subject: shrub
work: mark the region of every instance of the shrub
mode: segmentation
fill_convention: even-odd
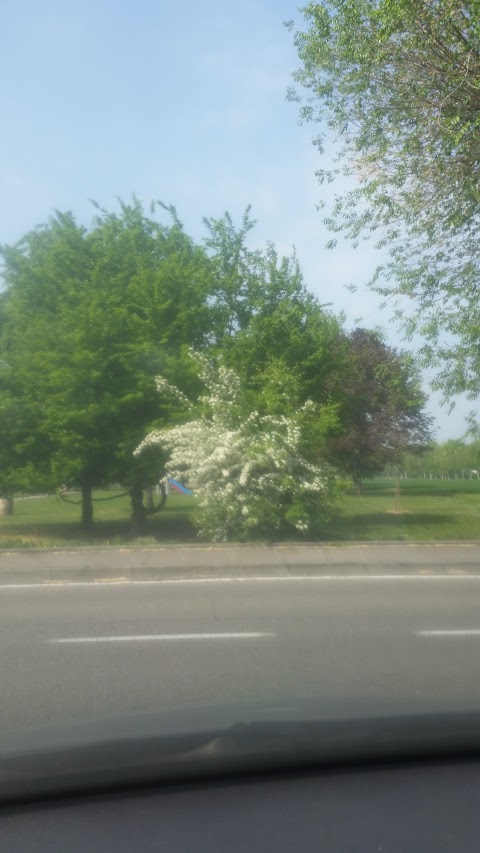
[[[310,401],[290,416],[262,415],[255,411],[243,415],[240,381],[234,372],[222,366],[216,368],[203,356],[193,353],[200,367],[200,376],[207,390],[196,408],[190,406],[192,420],[173,429],[155,431],[149,434],[135,452],[139,455],[145,447],[156,444],[167,450],[170,456],[167,468],[168,474],[191,484],[200,498],[195,520],[201,534],[212,541],[284,538],[293,534],[314,534],[331,513],[335,492],[333,473],[327,466],[320,466],[308,460],[302,453],[302,424],[309,409],[315,409]],[[176,390],[159,377],[158,386],[160,392],[176,394]]]

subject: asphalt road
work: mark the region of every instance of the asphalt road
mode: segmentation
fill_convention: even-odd
[[[224,578],[64,584],[7,583],[0,586],[0,627],[1,673],[0,729],[4,730],[109,716],[121,712],[150,712],[187,706],[259,701],[275,704],[302,697],[317,700],[321,709],[336,708],[362,713],[378,706],[399,710],[438,709],[480,709],[480,574],[424,574],[410,570],[405,572],[274,577],[236,578],[227,571]]]

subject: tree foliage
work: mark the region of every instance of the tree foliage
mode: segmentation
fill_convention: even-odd
[[[156,478],[155,465],[148,471],[134,463],[132,453],[144,433],[146,424],[171,418],[171,402],[164,407],[156,391],[154,377],[159,370],[170,371],[177,380],[182,370],[182,346],[204,343],[208,281],[205,252],[190,241],[176,218],[167,227],[146,215],[138,201],[121,205],[118,212],[99,211],[90,230],[78,225],[71,214],[56,213],[46,225],[29,233],[17,245],[3,248],[5,289],[2,310],[1,355],[2,406],[12,398],[20,414],[10,438],[17,450],[17,468],[47,469],[51,487],[65,483],[80,486],[83,494],[83,521],[88,526],[92,520],[91,490],[113,481],[129,485],[133,500],[149,477]],[[28,437],[21,436],[28,421]],[[182,381],[189,381],[185,370]]]
[[[240,374],[247,387],[261,395],[270,374],[276,371],[297,390],[290,397],[292,404],[301,405],[308,398],[325,405],[334,398],[344,372],[347,368],[347,348],[341,319],[326,311],[310,293],[301,291],[292,296],[282,298],[271,310],[260,312],[253,317],[248,327],[240,332],[226,351],[228,361]]]
[[[254,223],[248,208],[238,228],[227,213],[219,219],[205,219],[206,235],[203,248],[187,237],[174,209],[167,208],[170,222],[163,226],[154,215],[157,205],[148,216],[136,198],[129,205],[120,201],[118,211],[110,212],[99,208],[90,228],[79,226],[72,214],[58,212],[45,224],[26,235],[17,245],[2,247],[5,287],[0,300],[0,401],[6,435],[0,463],[5,491],[26,483],[46,482],[51,489],[65,483],[82,488],[84,524],[92,523],[92,490],[113,481],[124,483],[131,491],[133,512],[139,525],[144,514],[143,487],[159,478],[165,459],[160,455],[133,459],[132,452],[149,426],[172,424],[179,415],[174,399],[158,397],[154,378],[160,371],[185,390],[195,394],[198,382],[186,353],[190,346],[238,359],[241,351],[247,372],[247,350],[253,326],[257,323],[262,332],[253,336],[264,350],[271,331],[290,333],[289,366],[303,357],[295,338],[296,328],[315,301],[306,291],[296,256],[281,258],[271,243],[263,250],[250,250],[246,241]],[[251,395],[262,368],[267,375],[265,390],[276,385],[266,360],[252,367]],[[317,307],[317,316],[304,357],[311,359],[312,346],[325,354],[327,348],[314,340],[323,320]],[[285,388],[278,388],[281,399],[285,401]],[[332,318],[326,323],[338,330]]]
[[[269,242],[265,249],[251,249],[247,240],[256,223],[249,206],[244,213],[240,226],[236,226],[228,212],[219,218],[204,218],[203,222],[207,232],[204,243],[210,262],[212,287],[209,294],[210,324],[209,340],[212,347],[222,354],[236,346],[237,341],[250,332],[252,326],[295,305],[305,306],[315,301],[305,286],[299,262],[294,249],[289,256],[280,256],[273,243]]]
[[[431,419],[424,412],[425,396],[422,392],[418,373],[410,356],[387,346],[377,333],[358,328],[349,335],[349,370],[344,374],[341,392],[342,398],[338,408],[338,430],[327,446],[328,455],[332,464],[345,474],[351,476],[360,491],[362,479],[378,474],[390,463],[399,462],[405,452],[421,452],[430,441]]]
[[[336,152],[336,167],[318,172],[321,182],[340,177],[345,191],[338,192],[327,224],[356,242],[363,237],[372,237],[378,247],[385,249],[390,260],[378,269],[372,284],[383,295],[394,300],[397,315],[409,335],[419,331],[425,338],[424,359],[438,367],[436,384],[448,396],[465,390],[471,398],[479,396],[480,360],[478,330],[480,323],[480,251],[478,237],[480,221],[480,0],[327,0],[304,7],[305,28],[293,35],[302,65],[294,78],[306,92],[301,109],[302,118],[320,123],[317,144],[321,152],[332,143]],[[289,96],[300,99],[294,89]]]
[[[262,250],[249,248],[248,236],[254,224],[247,209],[239,228],[228,215],[207,221],[204,245],[196,244],[184,231],[173,207],[166,226],[135,199],[112,212],[99,209],[89,229],[78,224],[71,213],[56,213],[47,224],[29,233],[15,246],[3,247],[5,289],[0,296],[0,413],[4,435],[0,455],[0,491],[4,494],[40,487],[57,488],[64,484],[82,488],[82,522],[92,524],[92,490],[117,481],[129,488],[136,530],[145,516],[144,489],[163,475],[172,436],[190,436],[185,400],[199,397],[201,385],[197,369],[188,355],[191,347],[202,357],[203,382],[220,385],[223,401],[227,390],[216,376],[230,377],[235,393],[222,416],[211,395],[199,405],[205,448],[195,450],[198,465],[215,440],[215,423],[232,432],[238,468],[242,452],[248,460],[251,446],[260,483],[268,484],[273,456],[285,459],[285,478],[279,470],[270,493],[255,486],[250,494],[259,512],[231,521],[239,537],[252,525],[258,531],[312,528],[314,508],[323,519],[322,506],[302,492],[308,465],[330,472],[330,462],[357,479],[385,466],[395,434],[395,448],[415,443],[423,421],[416,374],[410,362],[386,348],[375,335],[348,336],[341,322],[307,290],[295,252],[282,258],[271,243]],[[140,455],[133,453],[148,429],[169,437],[162,446],[153,441]],[[210,496],[207,511],[222,518],[221,503]],[[204,529],[214,536],[214,521],[203,521]],[[294,469],[300,482],[293,486]]]
[[[228,214],[217,220],[204,220],[207,227],[206,245],[217,276],[211,299],[216,333],[209,351],[237,374],[242,386],[242,402],[246,418],[253,409],[262,415],[289,416],[298,412],[308,399],[321,407],[321,417],[311,417],[302,434],[312,453],[314,447],[317,459],[325,459],[324,448],[328,436],[337,425],[335,398],[347,365],[347,348],[341,318],[328,311],[306,287],[295,250],[288,256],[280,256],[271,242],[262,250],[248,248],[247,236],[255,224],[247,208],[240,227],[235,227]],[[226,293],[229,293],[229,309],[225,311]],[[233,300],[234,294],[241,294],[240,302]]]

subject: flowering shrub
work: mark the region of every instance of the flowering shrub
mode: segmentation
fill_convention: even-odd
[[[330,511],[333,501],[333,478],[330,470],[321,468],[309,462],[300,452],[301,434],[300,421],[312,404],[308,403],[291,417],[262,415],[253,410],[247,417],[242,416],[240,380],[234,372],[224,367],[215,368],[205,357],[192,353],[199,365],[201,377],[207,392],[199,401],[200,406],[194,407],[174,388],[159,378],[157,384],[159,392],[175,394],[190,410],[193,419],[179,427],[151,432],[134,453],[139,454],[147,446],[159,444],[171,454],[167,469],[170,476],[190,482],[200,499],[196,522],[201,534],[213,541],[239,540],[244,541],[254,538],[282,538],[296,531],[303,534],[316,532]]]

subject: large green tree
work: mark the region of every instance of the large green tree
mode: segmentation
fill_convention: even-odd
[[[370,237],[387,253],[388,261],[378,269],[372,285],[383,295],[393,299],[407,334],[421,333],[425,338],[424,358],[438,368],[436,384],[449,396],[464,391],[473,399],[480,394],[480,245],[478,239],[480,220],[480,0],[328,0],[308,4],[303,10],[305,26],[293,35],[302,65],[294,76],[302,94],[292,89],[290,96],[302,100],[302,118],[318,122],[317,144],[322,154],[328,144],[337,153],[334,169],[318,171],[321,182],[340,177],[340,187],[327,221],[333,231],[342,232],[354,241]]]
[[[321,303],[306,287],[295,250],[288,256],[280,256],[271,242],[262,250],[248,248],[247,236],[255,224],[247,208],[240,227],[236,228],[228,214],[217,220],[205,220],[207,231],[206,245],[215,273],[215,287],[211,300],[213,338],[211,351],[220,355],[239,375],[251,405],[256,403],[268,413],[289,404],[294,410],[308,399],[324,404],[331,403],[333,391],[347,367],[347,350],[341,317],[337,317]]]
[[[80,226],[71,214],[56,213],[46,225],[29,233],[16,245],[2,248],[5,287],[1,308],[2,320],[0,344],[2,406],[12,415],[14,405],[19,416],[10,420],[9,443],[15,448],[17,479],[30,470],[48,475],[50,485],[73,484],[82,489],[82,524],[91,526],[93,518],[92,489],[117,480],[130,488],[134,518],[140,523],[142,514],[142,488],[158,475],[163,459],[135,460],[132,454],[149,424],[170,422],[176,418],[171,404],[157,394],[154,377],[160,371],[188,388],[192,372],[184,355],[188,346],[203,347],[205,340],[209,281],[207,256],[184,232],[174,213],[169,225],[162,225],[135,200],[128,204],[121,203],[116,213],[99,209],[90,229]]]

